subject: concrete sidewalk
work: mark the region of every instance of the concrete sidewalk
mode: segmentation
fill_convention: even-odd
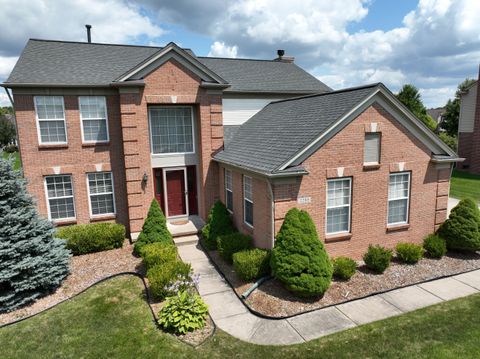
[[[179,253],[184,262],[189,262],[196,273],[200,273],[201,277],[199,288],[200,294],[209,307],[210,314],[218,328],[237,338],[251,343],[267,345],[283,345],[301,343],[363,324],[406,313],[430,305],[480,292],[480,270],[403,288],[338,305],[303,314],[287,319],[272,320],[258,317],[250,312],[236,295],[229,285],[217,271],[201,248],[198,244],[178,246]]]

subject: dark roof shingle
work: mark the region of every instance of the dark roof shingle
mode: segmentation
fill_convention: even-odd
[[[377,84],[298,98],[272,102],[241,126],[223,151],[216,154],[214,158],[219,161],[250,169],[260,173],[271,174],[277,171],[280,166],[289,160],[326,130],[335,122],[369,95],[375,91]]]

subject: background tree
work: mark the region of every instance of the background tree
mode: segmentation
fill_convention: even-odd
[[[445,112],[442,117],[441,128],[445,130],[449,136],[453,136],[456,137],[458,133],[458,129],[460,108],[460,97],[461,93],[465,91],[468,87],[472,85],[475,81],[474,79],[468,79],[468,78],[458,85],[457,90],[455,94],[455,98],[453,100],[449,99],[445,107]]]
[[[0,154],[0,312],[14,310],[57,288],[68,274],[68,269],[70,253],[66,248],[63,240],[53,238],[55,231],[51,222],[39,216],[34,206],[32,198],[26,191],[25,180],[20,177],[20,173],[14,170],[10,161],[1,159]]]
[[[413,85],[409,84],[405,84],[396,96],[413,114],[417,117],[429,128],[433,131],[435,131],[437,127],[437,123],[427,114],[427,110],[422,101],[421,96],[417,88]]]
[[[0,115],[0,147],[6,146],[7,145],[13,142],[14,138],[15,140],[16,132],[15,127],[11,120],[10,120],[3,115]]]

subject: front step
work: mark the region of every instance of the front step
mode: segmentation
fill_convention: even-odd
[[[168,230],[170,231],[173,237],[179,237],[197,235],[201,229],[205,224],[201,218],[197,216],[190,216],[187,223],[178,225],[168,222],[167,225]]]
[[[174,240],[175,245],[178,247],[188,245],[195,245],[197,244],[199,240],[199,236],[195,234],[195,235],[178,236],[173,238]]]

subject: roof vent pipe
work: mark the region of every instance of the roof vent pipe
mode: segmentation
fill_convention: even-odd
[[[283,57],[285,54],[285,50],[281,49],[279,49],[278,51],[277,49],[277,54],[279,58]]]
[[[278,57],[275,59],[273,60],[280,62],[289,63],[293,63],[294,61],[294,57],[290,56],[285,56],[285,50],[281,49],[280,48],[277,52]]]
[[[92,25],[86,24],[85,26],[87,30],[87,42],[90,43],[91,43],[91,31]]]

